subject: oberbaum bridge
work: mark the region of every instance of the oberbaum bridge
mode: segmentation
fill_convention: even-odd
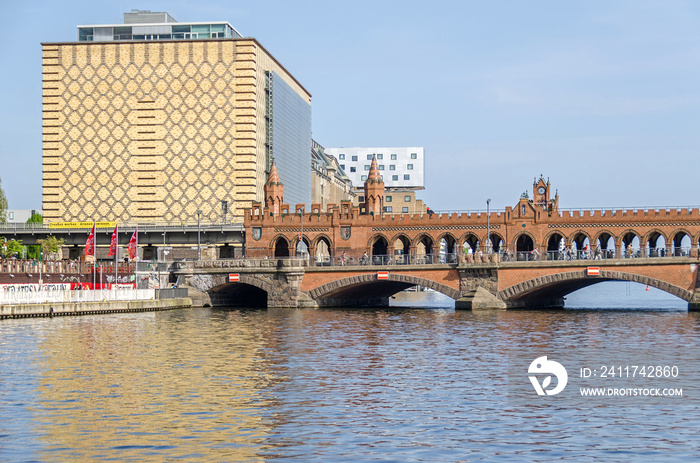
[[[169,281],[187,287],[196,305],[257,307],[313,308],[326,307],[387,307],[392,295],[412,287],[430,288],[455,300],[456,309],[562,308],[566,294],[603,281],[631,281],[659,289],[687,301],[689,310],[700,310],[700,286],[698,282],[700,211],[696,208],[604,210],[559,210],[559,196],[552,194],[550,182],[541,177],[533,183],[532,194],[523,193],[516,206],[493,212],[393,214],[384,212],[384,184],[374,159],[364,186],[364,203],[354,207],[350,201],[329,205],[323,213],[320,204],[295,205],[294,210],[283,199],[284,187],[273,162],[264,190],[264,203],[255,202],[246,212],[241,229],[206,229],[204,244],[240,241],[244,246],[244,259],[221,251],[220,258],[174,262],[169,265]],[[165,243],[166,233],[177,241],[178,232],[163,230],[145,237],[145,245],[150,248]],[[198,248],[201,230],[197,228]]]

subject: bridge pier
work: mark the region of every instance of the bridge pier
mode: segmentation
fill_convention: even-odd
[[[700,311],[700,290],[696,289],[693,293],[691,300],[688,303],[688,310],[689,312],[693,312]]]
[[[495,295],[498,290],[498,267],[494,265],[481,266],[477,267],[460,264],[458,268],[460,280],[460,289],[462,296],[455,301],[455,309],[478,310],[492,309],[501,310],[507,308],[506,303]]]
[[[468,291],[462,297],[455,301],[455,309],[474,310],[502,310],[507,308],[506,303],[492,294],[482,287],[478,287],[477,289]]]

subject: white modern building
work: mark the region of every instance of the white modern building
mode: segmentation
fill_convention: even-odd
[[[33,214],[42,212],[39,210],[35,210],[13,209],[8,209],[6,213],[6,223],[26,223]]]
[[[340,165],[355,186],[363,185],[368,175],[372,159],[375,155],[386,188],[401,188],[419,190],[424,189],[424,148],[420,147],[353,147],[349,148],[325,148],[326,153],[335,157]]]

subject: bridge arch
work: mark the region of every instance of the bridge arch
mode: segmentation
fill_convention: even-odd
[[[494,252],[498,252],[503,250],[503,245],[505,241],[504,237],[499,233],[494,231],[491,231],[489,237],[490,235],[491,244],[493,253]]]
[[[389,242],[386,236],[381,233],[377,233],[370,237],[367,243],[367,248],[372,259],[375,264],[380,264],[388,256],[389,252]]]
[[[429,233],[425,232],[418,235],[413,241],[413,248],[416,249],[416,258],[422,261],[423,259],[427,263],[432,263],[434,254],[434,250],[435,242],[432,236]]]
[[[377,280],[376,274],[367,274],[348,277],[316,287],[307,293],[322,305],[322,300],[341,299],[355,299],[365,297],[381,297],[385,298],[411,287],[418,285],[432,289],[456,300],[461,297],[460,291],[440,283],[427,279],[409,275],[394,274],[390,273],[387,280]]]
[[[650,257],[658,257],[661,253],[661,256],[665,255],[665,251],[667,247],[668,238],[662,230],[656,229],[652,229],[642,238],[642,247],[645,251],[646,255]],[[660,246],[659,240],[663,239],[663,246]]]
[[[575,250],[580,254],[585,248],[587,244],[590,249],[592,241],[590,235],[586,232],[579,229],[572,233],[569,237],[568,242],[572,248],[572,251],[575,247]],[[588,241],[588,243],[585,242]]]
[[[245,274],[239,274],[239,282],[228,282],[226,277],[222,275],[215,277],[213,282],[214,286],[207,291],[214,306],[254,307],[267,307],[268,295],[273,292],[273,287],[271,283],[253,275]]]
[[[566,272],[547,275],[528,280],[505,289],[498,292],[497,296],[504,301],[524,301],[530,299],[538,299],[561,298],[575,291],[591,285],[607,281],[629,281],[651,286],[687,301],[692,300],[693,292],[661,280],[641,275],[625,272],[605,270],[601,268],[599,277],[588,277],[581,271]]]
[[[673,230],[670,234],[670,243],[673,247],[672,255],[677,256],[687,254],[687,250],[693,247],[693,235],[687,229],[683,228]]]
[[[317,263],[322,263],[331,262],[334,251],[332,245],[332,240],[325,234],[320,234],[313,239],[309,248],[309,254],[315,258]]]
[[[473,252],[476,251],[478,246],[480,242],[480,238],[476,233],[469,231],[464,234],[460,237],[458,241],[463,250],[466,244]]]
[[[517,257],[515,258],[518,260],[528,260],[530,252],[534,250],[537,246],[537,242],[532,234],[526,231],[522,231],[513,237],[512,248],[515,249]]]
[[[622,256],[627,257],[634,257],[642,247],[642,238],[637,230],[631,229],[627,229],[618,236],[617,243],[620,247]]]
[[[593,237],[592,243],[596,250],[599,255],[608,258],[613,257],[615,253],[616,247],[616,239],[614,234],[610,230],[604,229],[597,232]]]
[[[286,257],[290,257],[290,243],[285,235],[281,234],[277,234],[271,241],[270,247],[271,253],[274,258]]]
[[[435,242],[438,246],[442,247],[443,239],[445,242],[445,254],[446,262],[453,263],[457,261],[456,257],[458,253],[458,247],[457,240],[453,234],[449,232],[442,232],[437,238]]]
[[[555,229],[546,235],[543,240],[543,245],[547,245],[546,246],[547,259],[552,260],[564,260],[564,255],[562,245],[562,240],[564,240],[563,245],[565,249],[566,243],[566,238],[563,232],[560,230]]]
[[[389,242],[390,253],[394,255],[397,262],[400,258],[401,263],[409,263],[411,258],[411,241],[409,237],[404,233],[399,233],[394,235]]]
[[[305,234],[301,239],[298,235],[292,241],[291,239],[292,245],[290,249],[290,255],[295,257],[298,253],[298,248],[299,243],[303,241],[306,250],[305,252],[309,253],[311,249],[309,239]]]

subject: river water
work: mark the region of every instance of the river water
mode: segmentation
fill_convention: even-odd
[[[631,352],[641,349],[672,357],[675,351],[698,352],[700,316],[685,311],[685,304],[641,287],[630,290],[623,282],[612,288],[617,297],[605,299],[597,289],[585,296],[572,295],[567,303],[571,310],[470,312],[453,310],[453,303],[436,293],[402,293],[389,309],[279,310],[196,309],[148,313],[0,321],[0,461],[281,461],[628,461],[691,461],[700,458],[700,409],[696,402],[679,400],[666,403],[609,401],[592,405],[522,405],[509,400],[507,382],[508,357],[514,353],[557,351],[584,346]],[[681,368],[699,370],[700,364],[691,362]]]

